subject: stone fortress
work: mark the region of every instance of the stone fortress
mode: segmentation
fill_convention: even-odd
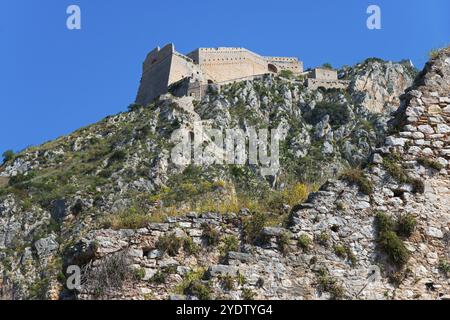
[[[199,48],[186,55],[177,52],[173,44],[168,44],[162,48],[157,47],[148,54],[144,62],[140,85],[136,99],[136,104],[147,105],[161,95],[170,92],[176,96],[190,96],[200,100],[210,85],[214,85],[218,88],[222,85],[238,81],[251,80],[267,75],[278,75],[282,70],[291,71],[293,75],[308,75],[307,85],[315,90],[320,87],[329,88],[333,87],[346,88],[347,82],[338,79],[336,71],[318,68],[305,73],[303,69],[303,62],[294,57],[282,57],[262,56],[244,48],[232,47],[206,48]]]

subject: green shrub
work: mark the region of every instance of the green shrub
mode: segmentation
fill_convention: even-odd
[[[183,249],[187,254],[192,255],[196,255],[199,251],[200,250],[199,246],[195,243],[191,237],[186,237],[184,238],[183,239]]]
[[[320,234],[315,236],[315,241],[319,244],[325,247],[328,247],[330,239],[330,235],[325,231],[322,231]]]
[[[386,214],[382,212],[378,212],[375,218],[375,221],[378,233],[389,231],[391,231],[395,229],[395,222],[391,217]]]
[[[384,231],[379,234],[378,239],[378,244],[385,254],[387,255],[390,262],[399,268],[403,267],[407,262],[409,258],[409,253],[401,239],[397,235],[394,231]]]
[[[10,177],[9,181],[9,185],[18,188],[25,189],[30,186],[29,185],[28,182],[36,177],[36,173],[34,172],[29,172],[25,175],[26,174],[18,174],[15,176]]]
[[[433,159],[425,157],[421,157],[417,159],[418,163],[426,167],[429,167],[439,171],[443,169],[444,167],[442,164],[438,162]]]
[[[439,265],[438,267],[440,271],[446,275],[447,278],[450,274],[450,262],[445,260],[441,260],[439,261]]]
[[[318,272],[318,284],[319,288],[321,291],[330,293],[331,297],[331,299],[335,300],[339,300],[344,298],[344,290],[342,286],[338,283],[336,279],[330,276],[328,271],[327,270],[322,268]]]
[[[347,256],[347,251],[345,246],[339,244],[334,246],[334,251],[337,256],[345,259]]]
[[[157,284],[162,284],[166,282],[167,274],[158,270],[149,281],[154,283]]]
[[[262,213],[256,212],[251,217],[247,218],[243,221],[243,225],[244,233],[245,238],[248,243],[255,243],[261,240],[261,233],[267,222],[267,217],[266,215]]]
[[[279,74],[281,77],[285,78],[290,79],[292,78],[294,74],[293,73],[291,70],[281,70]]]
[[[301,234],[298,239],[297,246],[303,250],[303,252],[307,252],[311,249],[310,248],[312,242],[311,238],[307,235],[305,234]]]
[[[112,170],[108,169],[105,169],[101,171],[98,173],[98,177],[99,176],[106,179],[111,177],[112,173],[113,173]]]
[[[32,284],[29,288],[29,295],[30,299],[35,300],[43,300],[47,299],[47,293],[50,288],[50,280],[47,278],[42,278],[44,279],[39,279]]]
[[[234,281],[235,281],[233,277],[229,275],[224,275],[219,278],[221,284],[224,289],[229,291],[234,289]]]
[[[142,108],[142,106],[138,104],[133,103],[134,104],[130,104],[128,107],[128,111],[131,111],[129,112],[140,110],[138,109]]]
[[[214,246],[218,244],[220,240],[220,236],[219,233],[214,226],[207,223],[203,223],[201,227],[202,229],[202,238],[206,240],[208,246]]]
[[[136,280],[140,280],[144,279],[145,275],[145,269],[143,268],[136,268],[134,271],[134,277]]]
[[[235,252],[239,251],[239,240],[236,236],[232,235],[231,235],[224,237],[223,240],[222,239],[223,245],[221,249],[221,252],[223,256],[226,256],[230,251]]]
[[[401,236],[406,237],[410,237],[414,231],[417,225],[417,222],[415,218],[410,214],[406,214],[400,216],[397,222],[397,233]]]
[[[238,271],[236,278],[238,285],[242,286],[246,284],[246,280],[244,275]]]
[[[125,151],[121,150],[117,150],[110,156],[109,161],[110,163],[117,162],[124,160],[126,158],[126,154]]]
[[[383,160],[383,165],[385,168],[390,174],[394,179],[401,183],[406,183],[410,182],[410,180],[407,173],[403,167],[398,163],[399,161],[396,155],[390,155],[392,156],[385,157]]]
[[[318,102],[314,109],[309,111],[305,112],[304,117],[306,121],[310,124],[315,125],[323,119],[325,115],[329,115],[330,119],[330,125],[334,128],[344,125],[348,123],[350,119],[350,113],[348,109],[344,106],[337,103],[325,102]]]
[[[416,221],[413,217],[406,215],[399,218],[397,222],[395,221],[385,213],[379,212],[375,219],[377,230],[377,242],[380,248],[387,256],[390,262],[399,268],[403,267],[407,262],[409,258],[409,253],[403,242],[398,236],[398,234],[409,236],[413,231],[416,225]]]
[[[188,285],[184,291],[184,294],[197,297],[200,300],[211,300],[212,298],[212,291],[208,283],[204,283],[203,281],[199,280],[194,280]]]
[[[2,155],[3,159],[3,163],[5,163],[14,159],[15,155],[13,151],[12,150],[9,150],[5,151]]]
[[[247,288],[243,288],[242,291],[242,296],[243,300],[245,300],[249,301],[250,300],[254,300],[256,297],[256,293],[251,290],[252,289]]]
[[[184,294],[187,288],[189,287],[192,282],[201,280],[204,278],[205,274],[205,269],[201,268],[197,268],[199,269],[195,269],[191,270],[184,275],[183,278],[182,282],[177,285],[175,289],[175,293],[182,294]]]
[[[156,243],[156,248],[161,251],[170,255],[171,256],[175,256],[178,254],[179,250],[181,247],[182,241],[181,239],[176,237],[175,234],[167,234],[169,235],[164,235],[159,237],[158,241]]]
[[[357,185],[358,186],[360,191],[368,195],[372,194],[374,190],[373,183],[367,178],[362,170],[358,168],[350,168],[343,172],[342,177],[343,178],[349,182]]]
[[[399,155],[395,154],[391,154],[383,159],[383,165],[392,177],[397,181],[401,183],[410,184],[413,186],[413,192],[418,193],[424,193],[425,187],[423,181],[415,178],[411,178],[403,167],[400,163],[401,159]]]
[[[284,254],[288,253],[289,249],[289,245],[290,237],[288,233],[286,232],[284,232],[280,234],[277,239],[277,244],[280,251]]]

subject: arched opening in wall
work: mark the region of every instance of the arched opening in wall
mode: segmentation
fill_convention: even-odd
[[[278,73],[278,70],[276,66],[272,64],[268,64],[268,71],[274,73]]]
[[[274,65],[270,63],[269,64],[267,67],[269,70],[269,72],[278,73],[278,68]]]
[[[209,79],[207,81],[208,84],[213,84],[214,83],[213,80]]]

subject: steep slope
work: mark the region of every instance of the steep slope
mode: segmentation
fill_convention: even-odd
[[[313,256],[328,257],[330,251],[314,245],[314,254],[301,254],[293,245],[302,229],[298,227],[296,206],[288,222],[290,207],[305,200],[308,192],[315,190],[329,178],[336,178],[346,167],[364,165],[368,157],[386,137],[388,114],[371,113],[364,105],[363,95],[372,100],[387,86],[395,86],[395,91],[376,98],[383,100],[382,105],[399,106],[399,101],[391,97],[397,92],[403,92],[413,81],[404,65],[387,63],[388,73],[379,73],[371,85],[373,89],[362,93],[366,88],[350,88],[349,92],[342,90],[308,90],[301,79],[268,78],[229,85],[219,92],[211,91],[202,102],[165,95],[149,107],[131,106],[130,111],[109,117],[98,123],[46,144],[23,151],[0,168],[0,175],[6,183],[0,189],[0,290],[3,297],[16,299],[73,297],[84,298],[112,297],[119,298],[166,298],[175,292],[196,295],[207,292],[216,297],[241,298],[254,293],[260,298],[315,298],[316,276],[307,265]],[[281,170],[275,178],[265,179],[256,166],[214,165],[205,167],[179,166],[170,161],[171,135],[176,128],[190,128],[198,121],[211,127],[223,129],[238,127],[246,132],[251,128],[280,128],[285,135],[281,147]],[[84,266],[86,285],[81,292],[64,291],[66,267],[72,264]],[[376,64],[383,65],[378,61],[367,61],[348,72],[348,77],[371,78]],[[370,197],[361,195],[354,186],[348,193],[364,199],[355,203],[366,207]],[[209,268],[210,283],[200,281],[203,270]],[[122,273],[111,273],[111,266],[122,266]],[[223,281],[233,284],[234,289],[223,289]],[[313,211],[308,217],[315,224],[317,214]],[[292,253],[280,253],[280,248],[289,249]],[[279,227],[289,225],[292,233]],[[347,226],[354,232],[356,224]],[[107,285],[99,290],[99,282]],[[363,251],[371,249],[361,244]],[[262,231],[262,226],[273,226]]]

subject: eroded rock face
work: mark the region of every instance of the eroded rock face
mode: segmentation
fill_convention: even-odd
[[[350,91],[359,98],[358,100],[364,107],[373,112],[390,112],[396,110],[400,104],[400,97],[407,88],[411,86],[415,75],[411,67],[402,64],[384,63],[377,61],[371,61],[356,68],[353,72],[356,73],[350,84]]]

